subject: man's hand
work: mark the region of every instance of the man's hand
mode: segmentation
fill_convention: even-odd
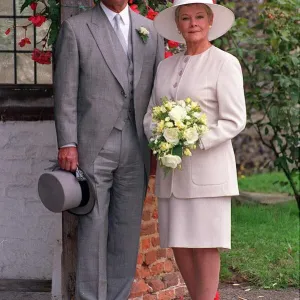
[[[64,148],[60,148],[58,154],[58,160],[60,168],[65,170],[68,171],[72,171],[72,172],[76,170],[78,163],[78,151],[76,147],[62,147]]]

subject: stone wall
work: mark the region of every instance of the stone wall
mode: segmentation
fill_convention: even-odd
[[[59,231],[61,219],[60,215],[51,213],[43,206],[38,198],[37,189],[37,178],[50,165],[49,160],[55,158],[57,154],[54,126],[54,122],[0,122],[0,129],[0,279],[18,279],[22,278],[29,279],[51,279],[54,246],[60,237]]]

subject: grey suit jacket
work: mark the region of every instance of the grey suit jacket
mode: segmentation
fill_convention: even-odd
[[[58,147],[75,142],[78,146],[80,166],[85,169],[90,167],[103,146],[115,124],[123,105],[124,98],[129,96],[128,77],[122,76],[125,66],[124,61],[127,59],[116,34],[101,7],[98,5],[91,10],[70,18],[63,22],[56,45],[55,52],[56,66],[54,76],[55,119],[58,143]],[[130,10],[133,50],[134,76],[134,102],[137,133],[147,172],[149,173],[150,154],[143,128],[143,120],[150,98],[157,65],[163,58],[163,41],[156,32],[151,21]],[[144,44],[136,30],[143,26],[149,31],[149,39]],[[108,33],[113,30],[113,34]]]

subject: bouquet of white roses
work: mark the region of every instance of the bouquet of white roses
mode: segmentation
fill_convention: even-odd
[[[163,97],[161,106],[153,107],[152,114],[152,121],[154,126],[150,140],[149,146],[157,157],[160,163],[160,165],[165,168],[166,174],[170,169],[181,168],[181,164],[183,155],[187,156],[191,156],[192,154],[191,150],[196,149],[199,139],[207,130],[207,119],[205,114],[201,112],[200,105],[189,98],[184,100],[174,101],[169,100],[167,97]]]

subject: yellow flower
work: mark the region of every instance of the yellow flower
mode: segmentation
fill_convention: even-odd
[[[200,118],[199,118],[201,122],[202,122],[205,126],[207,122],[207,118],[206,114],[201,114]]]
[[[164,105],[165,108],[170,111],[172,108],[172,104],[170,102],[166,102]]]
[[[158,115],[160,112],[160,107],[156,106],[157,107],[153,107],[153,113],[154,115]]]
[[[184,151],[184,155],[187,156],[192,156],[192,155],[191,151],[187,148],[185,148]]]
[[[184,129],[185,127],[186,126],[182,123],[184,122],[179,121],[175,121],[175,126],[180,129]]]
[[[163,113],[165,113],[167,111],[165,107],[161,106],[163,107],[160,107],[160,111]]]
[[[192,100],[188,97],[188,98],[185,99],[185,102],[188,104],[190,104]]]
[[[173,122],[166,122],[165,126],[169,128],[173,127],[174,126]]]
[[[157,132],[161,133],[163,131],[165,122],[162,120],[157,124],[156,131],[157,129]]]
[[[172,146],[171,144],[164,142],[162,144],[161,142],[160,149],[163,151],[169,150]]]
[[[191,108],[193,109],[197,107],[198,106],[197,102],[192,101],[191,104]]]

